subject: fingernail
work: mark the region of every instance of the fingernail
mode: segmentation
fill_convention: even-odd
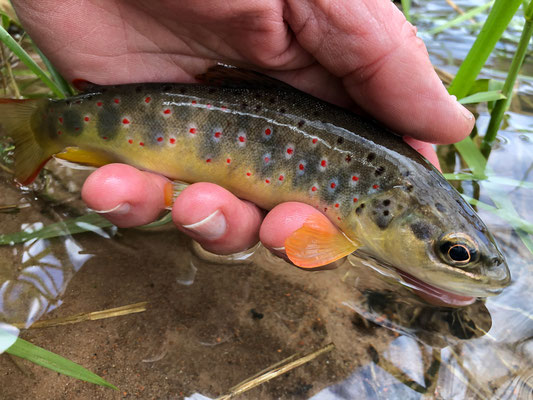
[[[226,220],[223,214],[220,210],[217,210],[199,222],[187,225],[183,225],[183,227],[201,236],[206,239],[211,240],[215,240],[223,236],[227,229],[227,225]]]
[[[101,214],[105,214],[122,215],[127,213],[130,211],[131,207],[129,203],[121,203],[116,206],[110,209],[106,210],[97,210],[93,209],[94,212]]]
[[[451,95],[452,100],[458,105],[460,110],[462,114],[466,119],[470,121],[474,119],[474,117],[472,113],[465,107],[457,101],[457,97],[455,95]]]
[[[280,251],[281,252],[285,252],[285,250],[286,250],[284,246],[282,247],[272,247],[272,250]]]

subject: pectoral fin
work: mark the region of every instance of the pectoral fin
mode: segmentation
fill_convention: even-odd
[[[76,147],[68,147],[62,152],[55,155],[54,157],[62,159],[70,162],[97,167],[98,167],[118,161],[110,156],[104,153],[100,153],[88,150],[81,149]]]
[[[303,226],[285,240],[285,247],[286,253],[290,260],[296,265],[303,268],[312,268],[322,266],[328,264],[348,255],[358,248],[359,244],[349,239],[339,230],[324,216],[320,214],[313,214],[307,218]]]

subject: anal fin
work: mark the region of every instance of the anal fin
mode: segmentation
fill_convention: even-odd
[[[285,247],[286,253],[290,260],[296,265],[303,268],[313,268],[322,266],[333,262],[350,254],[358,248],[359,244],[349,239],[330,222],[328,218],[321,214],[314,214],[309,216],[302,227],[291,234],[285,241]]]
[[[108,154],[89,150],[82,149],[77,147],[68,147],[62,152],[57,154],[56,153],[54,157],[62,159],[71,162],[90,166],[99,167],[111,163],[119,161]]]

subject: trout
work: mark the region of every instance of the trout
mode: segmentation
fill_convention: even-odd
[[[315,98],[279,81],[255,72],[218,65],[199,77],[200,83],[145,83],[111,86],[99,86],[88,84],[84,93],[65,100],[0,100],[0,124],[15,143],[15,178],[22,184],[29,184],[52,156],[73,162],[96,166],[118,161],[186,183],[213,182],[267,210],[283,202],[292,201],[307,203],[322,211],[339,229],[333,231],[321,218],[311,217],[285,241],[286,253],[293,263],[306,269],[328,264],[357,250],[400,271],[410,284],[470,298],[495,295],[510,283],[510,274],[506,262],[493,237],[471,207],[429,162],[396,135],[376,122]]]

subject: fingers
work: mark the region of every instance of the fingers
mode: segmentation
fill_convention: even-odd
[[[209,183],[198,183],[190,186],[179,195],[174,205],[172,213],[173,219],[178,228],[196,240],[207,250],[219,254],[229,254],[245,250],[256,244],[259,239],[258,233],[263,216],[262,210],[250,202],[241,200],[222,187]]]
[[[100,213],[116,225],[120,227],[128,227],[137,226],[149,223],[156,219],[165,207],[165,186],[169,181],[162,176],[148,172],[140,171],[128,165],[120,164],[110,164],[100,168],[90,175],[84,184],[82,190],[82,198],[90,208]]]
[[[434,71],[423,43],[416,35],[416,29],[407,22],[395,5],[388,0],[362,0],[347,2],[337,2],[330,0],[290,0],[287,19],[301,45],[318,59],[322,65],[337,76],[342,78],[349,93],[362,108],[400,133],[408,135],[420,140],[437,143],[449,143],[461,140],[471,131],[474,121],[473,115],[449,95]]]

